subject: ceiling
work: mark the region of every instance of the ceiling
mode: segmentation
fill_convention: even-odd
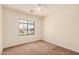
[[[5,7],[11,8],[16,10],[30,14],[31,14],[42,17],[44,16],[44,17],[55,13],[65,9],[71,6],[74,6],[72,5],[64,5],[60,4],[62,5],[54,4],[8,4],[6,5],[2,5]]]

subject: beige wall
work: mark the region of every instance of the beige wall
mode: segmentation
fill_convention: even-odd
[[[4,48],[17,45],[26,43],[38,40],[42,39],[41,38],[41,22],[40,18],[32,15],[27,14],[17,11],[10,9],[5,8],[3,9],[4,13],[3,12],[4,16],[3,14],[4,18],[4,26],[3,24],[4,28],[4,35],[3,46]],[[20,37],[19,36],[19,19],[24,19],[28,20],[26,19],[30,20],[34,20],[35,22],[35,35],[31,35]]]
[[[62,8],[62,10],[58,12],[58,10],[56,10],[57,12],[56,13],[51,15],[52,16],[49,16],[43,20],[43,39],[48,42],[58,45],[65,48],[70,49],[74,51],[79,52],[79,5],[77,5],[71,6],[73,5],[66,7],[67,8]]]
[[[0,4],[0,55],[2,52],[2,6]]]

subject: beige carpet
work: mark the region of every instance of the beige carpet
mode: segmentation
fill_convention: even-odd
[[[30,43],[17,46],[9,48],[4,49],[2,55],[79,55],[79,53],[74,52],[67,49],[62,48],[53,44],[47,43],[49,42],[41,41],[35,41],[37,42],[32,42]]]

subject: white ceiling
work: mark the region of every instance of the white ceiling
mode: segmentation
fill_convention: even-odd
[[[39,11],[36,9],[36,6],[39,8],[40,7],[36,5],[34,4],[6,4],[8,5],[3,5],[3,6],[17,10],[23,12],[30,14],[32,14],[38,16],[47,16],[55,13],[59,11],[69,7],[70,6],[74,6],[72,5],[61,5],[53,4],[49,4],[42,6],[44,5],[40,6],[41,7],[43,8]],[[35,12],[30,12],[30,10],[33,10]]]

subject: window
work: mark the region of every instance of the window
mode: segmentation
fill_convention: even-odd
[[[29,35],[33,35],[35,32],[35,25],[34,21],[30,20],[20,20],[20,29],[19,33],[20,31],[20,36]]]

